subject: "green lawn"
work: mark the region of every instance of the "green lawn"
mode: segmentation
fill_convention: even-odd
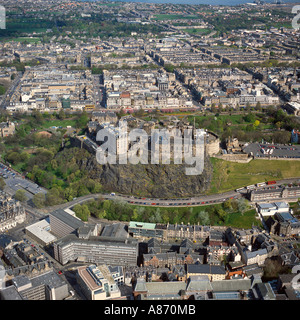
[[[270,180],[281,180],[287,178],[300,177],[300,161],[276,160],[253,160],[248,163],[236,163],[214,158],[210,158],[213,165],[213,177],[211,187],[208,193],[211,194],[216,193],[220,193],[235,189],[240,187]]]
[[[58,120],[53,120],[47,121],[44,125],[43,123],[42,128],[47,129],[53,126],[59,127],[63,127],[64,128],[68,126],[76,127],[75,126],[76,122],[77,121],[69,119],[63,120],[56,119]]]
[[[248,211],[243,213],[243,214],[238,212],[229,214],[229,217],[227,222],[226,225],[235,228],[240,228],[249,229],[253,226],[251,225],[261,226],[261,222],[260,220],[255,218],[256,213],[256,209],[253,209]]]
[[[15,41],[16,42],[25,42],[25,41],[29,43],[36,43],[40,42],[40,38],[38,37],[16,37],[18,38],[9,39],[5,42]]]
[[[190,27],[192,28],[183,29],[183,31],[188,33],[191,34],[208,34],[213,30],[206,28],[194,28]]]
[[[214,120],[220,120],[224,123],[230,122],[232,125],[249,124],[249,122],[247,123],[243,118],[246,116],[242,114],[234,115],[221,115],[223,114],[217,116],[213,115],[200,115],[194,116],[192,115],[188,117],[188,119],[191,123],[195,117],[195,121],[201,125],[204,121],[209,120],[209,121]]]

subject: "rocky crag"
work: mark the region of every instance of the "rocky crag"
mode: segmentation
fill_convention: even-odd
[[[81,170],[86,170],[90,178],[100,181],[105,190],[117,192],[124,194],[157,198],[169,198],[188,197],[203,194],[209,188],[212,177],[212,166],[208,157],[205,162],[204,170],[201,175],[186,175],[186,164],[178,165],[171,164],[169,165],[140,164],[136,165],[129,164],[125,165],[117,164],[113,165],[109,164],[103,165],[98,164],[95,157],[92,156],[86,159],[82,159],[79,165]]]

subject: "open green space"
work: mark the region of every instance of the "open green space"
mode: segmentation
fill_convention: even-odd
[[[9,39],[8,39],[3,42],[12,42],[10,41],[25,43],[23,42],[28,43],[37,43],[41,41],[42,40],[38,37],[15,37],[17,38]]]
[[[263,160],[259,159],[253,160],[248,163],[236,163],[214,158],[210,158],[213,165],[213,177],[209,194],[220,193],[236,189],[245,186],[261,182],[272,180],[281,180],[287,178],[299,177],[300,167],[300,161],[276,160]]]
[[[188,116],[187,120],[191,123],[195,122],[196,128],[204,128],[217,134],[223,142],[227,138],[234,137],[241,141],[261,142],[263,140],[269,142],[285,144],[290,142],[292,129],[300,129],[300,123],[295,116],[286,114],[283,110],[277,109],[271,106],[264,108],[258,106],[251,108],[247,105],[246,109],[238,114],[234,111],[227,111],[227,114],[220,114],[217,109],[213,114],[193,115]],[[213,105],[212,109],[216,107]]]
[[[55,120],[50,120],[42,124],[39,128],[42,129],[48,129],[52,127],[52,126],[66,128],[68,126],[75,127],[76,125],[76,120],[72,119],[68,119],[62,120],[57,119]]]
[[[254,208],[243,213],[239,212],[235,212],[230,214],[226,225],[230,227],[237,228],[249,229],[254,225],[261,226],[261,224],[260,220],[256,218],[256,211]]]
[[[206,28],[188,28],[181,30],[183,31],[193,35],[194,34],[199,34],[204,35],[208,34],[213,30]]]

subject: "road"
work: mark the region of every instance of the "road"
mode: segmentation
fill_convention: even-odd
[[[223,202],[230,199],[237,199],[246,195],[247,189],[245,188],[238,192],[232,190],[227,192],[209,195],[202,195],[186,198],[168,199],[164,199],[140,197],[136,197],[129,195],[117,194],[113,193],[109,194],[104,194],[100,193],[96,194],[91,194],[78,198],[66,203],[45,208],[42,210],[38,210],[30,206],[30,202],[24,205],[26,209],[31,215],[35,215],[37,218],[41,218],[50,212],[59,209],[64,209],[71,208],[77,204],[80,204],[88,200],[95,199],[102,197],[103,199],[123,201],[133,205],[153,206],[162,207],[170,207],[174,206],[178,207],[193,206],[209,205]],[[46,189],[40,187],[30,180],[21,178],[18,173],[14,172],[9,168],[0,163],[0,169],[8,176],[6,179],[6,192],[12,195],[19,189],[25,189],[30,200],[33,196],[33,194],[41,192],[46,193]],[[285,184],[290,184],[294,182],[300,183],[300,177],[296,178],[283,179],[268,188],[273,188]],[[254,189],[261,189],[269,186],[265,186],[263,187],[257,187]],[[26,190],[32,191],[30,193]]]
[[[2,102],[0,106],[0,109],[6,108],[4,107],[9,103],[12,96],[16,89],[20,83],[22,76],[22,72],[18,72],[18,74],[16,78],[13,81],[10,86],[5,95],[5,97]]]
[[[244,188],[241,192],[236,192],[234,190],[222,193],[210,195],[204,195],[186,198],[174,199],[169,199],[147,198],[145,197],[141,198],[127,195],[115,194],[102,194],[100,193],[83,196],[67,203],[50,207],[45,208],[43,212],[50,212],[59,209],[64,209],[71,208],[76,205],[92,199],[96,199],[102,197],[103,199],[112,200],[124,201],[130,204],[135,205],[151,206],[162,207],[172,207],[174,206],[179,207],[194,206],[209,205],[223,202],[230,199],[237,199],[241,198],[246,195],[248,189]],[[284,179],[279,181],[275,184],[271,186],[255,187],[255,190],[260,190],[264,188],[274,188],[284,184],[290,184],[294,182],[300,183],[300,177],[296,178]]]
[[[102,103],[103,97],[103,93],[104,87],[101,83],[101,75],[93,75],[93,79],[94,95],[94,101],[96,108],[100,108]]]

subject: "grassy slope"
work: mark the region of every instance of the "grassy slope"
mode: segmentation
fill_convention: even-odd
[[[221,159],[211,158],[214,170],[213,178],[211,187],[209,191],[210,194],[215,193],[220,193],[235,189],[240,187],[270,180],[279,180],[287,178],[300,177],[300,161],[276,160],[253,160],[246,164],[237,163],[220,160]]]

